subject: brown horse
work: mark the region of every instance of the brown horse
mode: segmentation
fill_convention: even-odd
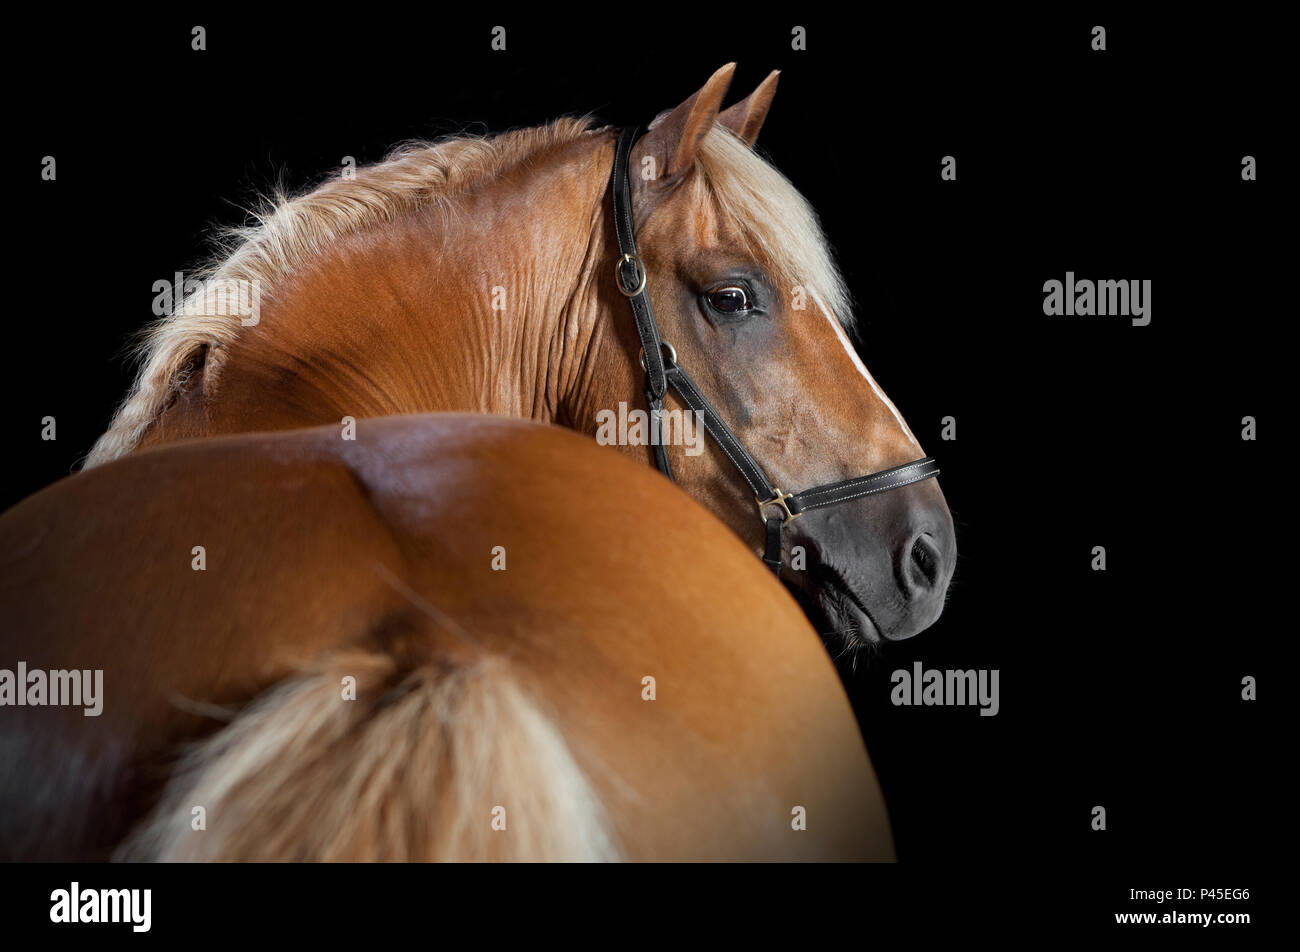
[[[836,672],[797,606],[727,527],[658,474],[559,428],[497,417],[437,414],[360,421],[351,441],[338,426],[198,440],[139,452],[63,480],[0,516],[0,624],[8,666],[22,660],[28,671],[101,670],[97,717],[27,691],[27,706],[0,708],[0,855],[8,859],[414,860],[458,859],[891,859],[893,849],[880,792]],[[185,741],[190,752],[176,764],[171,755]]]
[[[555,423],[595,436],[603,414],[636,406],[643,393],[636,332],[616,283],[610,180],[616,131],[569,119],[488,139],[465,138],[405,149],[387,161],[272,208],[217,265],[208,283],[151,331],[139,380],[88,460],[93,466],[144,447],[196,436],[287,429],[357,418],[435,411],[490,413]],[[693,96],[654,122],[632,151],[637,239],[664,335],[707,395],[779,487],[807,487],[908,462],[924,454],[901,416],[869,375],[845,334],[850,302],[811,209],[785,178],[751,150],[775,93],[776,73],[735,106],[719,111],[735,65],[723,67]],[[955,561],[953,522],[935,480],[800,516],[786,532],[783,580],[797,592],[833,650],[913,636],[938,618]],[[679,484],[758,551],[764,541],[753,498],[719,451],[689,457],[682,446],[668,447]],[[231,284],[256,288],[256,315],[208,307],[213,289]],[[643,441],[628,439],[625,450],[645,462],[651,455]]]

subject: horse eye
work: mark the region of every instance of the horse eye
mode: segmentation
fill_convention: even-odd
[[[744,288],[737,286],[727,286],[710,291],[707,296],[710,304],[717,312],[730,314],[744,312],[752,309],[748,294]]]

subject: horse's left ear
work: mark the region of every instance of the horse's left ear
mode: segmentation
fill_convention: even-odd
[[[766,118],[776,91],[780,70],[774,70],[767,77],[749,96],[720,113],[717,121],[732,131],[748,145],[752,147]]]
[[[737,64],[729,63],[715,72],[701,89],[669,113],[656,120],[638,145],[637,151],[641,157],[651,154],[659,165],[659,171],[655,178],[660,186],[674,186],[693,166],[700,142],[717,120],[722,102]]]

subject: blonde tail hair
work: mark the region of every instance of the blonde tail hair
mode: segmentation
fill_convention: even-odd
[[[385,652],[356,651],[333,656],[314,670],[280,683],[252,703],[214,736],[198,744],[182,762],[156,808],[117,853],[116,859],[139,861],[598,861],[620,858],[605,813],[556,726],[523,691],[499,659],[467,663],[431,661],[405,668]],[[207,829],[192,829],[195,807],[204,807]],[[345,676],[355,677],[355,700],[343,700]]]

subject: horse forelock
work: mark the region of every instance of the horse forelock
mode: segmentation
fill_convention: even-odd
[[[789,292],[796,286],[806,288],[810,299],[822,302],[847,330],[853,327],[852,299],[834,259],[815,210],[784,175],[724,126],[716,125],[704,136],[697,154],[695,183],[701,199],[712,198],[721,213],[737,228],[749,251],[775,272],[772,276]]]

